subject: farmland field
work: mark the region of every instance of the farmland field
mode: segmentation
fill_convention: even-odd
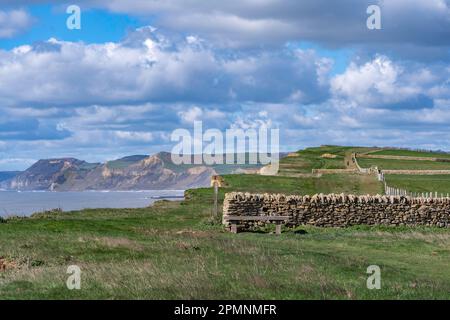
[[[450,159],[450,154],[446,153],[433,152],[417,151],[410,150],[392,149],[385,149],[369,153],[372,155],[402,156],[417,157],[424,157],[437,158]]]
[[[386,181],[389,185],[389,186],[410,191],[411,192],[436,192],[445,194],[450,193],[450,175],[390,175],[386,175]]]
[[[450,170],[450,162],[423,161],[413,160],[402,160],[380,159],[358,158],[358,162],[361,167],[365,168],[369,168],[372,166],[378,166],[379,169],[386,170]]]

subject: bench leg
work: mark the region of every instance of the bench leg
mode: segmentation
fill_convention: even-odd
[[[235,223],[231,223],[231,230],[230,228],[231,233],[237,234],[237,224]]]
[[[276,234],[279,235],[281,234],[281,225],[282,224],[278,223],[276,225]]]

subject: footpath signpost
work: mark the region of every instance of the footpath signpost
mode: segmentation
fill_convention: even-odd
[[[217,219],[218,215],[218,192],[221,181],[220,176],[212,176],[211,179],[211,186],[214,187],[214,198],[213,217],[211,217],[215,220]]]

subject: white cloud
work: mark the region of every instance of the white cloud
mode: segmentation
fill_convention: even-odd
[[[332,81],[332,90],[335,95],[349,98],[357,104],[363,104],[365,105],[374,103],[382,97],[390,97],[397,95],[396,81],[402,70],[385,57],[379,57],[360,66],[352,62],[344,74],[337,75]]]
[[[432,72],[429,68],[412,64],[402,64],[396,63],[385,56],[379,56],[374,59],[361,65],[351,63],[344,73],[336,76],[331,81],[331,87],[335,98],[344,99],[351,105],[357,107],[368,107],[391,108],[407,109],[428,108],[433,107],[433,96],[429,87],[442,82],[449,74],[444,72]]]
[[[323,99],[323,95],[327,90],[326,74],[331,70],[323,67],[325,59],[319,57],[312,51],[290,50],[263,51],[254,57],[250,52],[235,56],[223,55],[212,46],[186,41],[168,44],[169,40],[151,28],[141,28],[120,43],[89,44],[60,41],[53,39],[30,46],[22,46],[9,51],[0,51],[0,103],[5,106],[64,106],[71,107],[75,106],[141,103],[145,101],[158,102],[168,102],[191,101],[196,104],[209,102],[226,104],[232,101],[288,101],[294,92],[303,92],[302,96],[296,95],[298,101],[304,103]],[[27,90],[16,90],[19,86]]]
[[[32,22],[32,18],[26,11],[22,10],[18,10],[4,11],[0,10],[0,38],[10,38],[15,36],[25,31],[31,26]]]
[[[154,138],[153,134],[150,132],[146,132],[126,131],[115,131],[115,135],[119,138],[121,139],[134,141],[147,142],[151,142],[155,139]]]
[[[216,108],[203,108],[196,106],[187,108],[183,106],[183,110],[176,112],[181,121],[186,124],[191,124],[195,121],[206,121],[210,122],[226,120],[227,116],[227,113]]]
[[[203,114],[203,110],[200,108],[195,106],[185,111],[182,111],[178,112],[178,116],[180,117],[183,122],[190,123],[194,123],[192,122],[201,120]]]

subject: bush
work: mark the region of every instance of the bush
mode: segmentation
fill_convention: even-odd
[[[40,212],[36,212],[31,215],[30,218],[49,218],[53,217],[58,216],[64,213],[62,209],[60,208],[56,208],[49,210]]]

